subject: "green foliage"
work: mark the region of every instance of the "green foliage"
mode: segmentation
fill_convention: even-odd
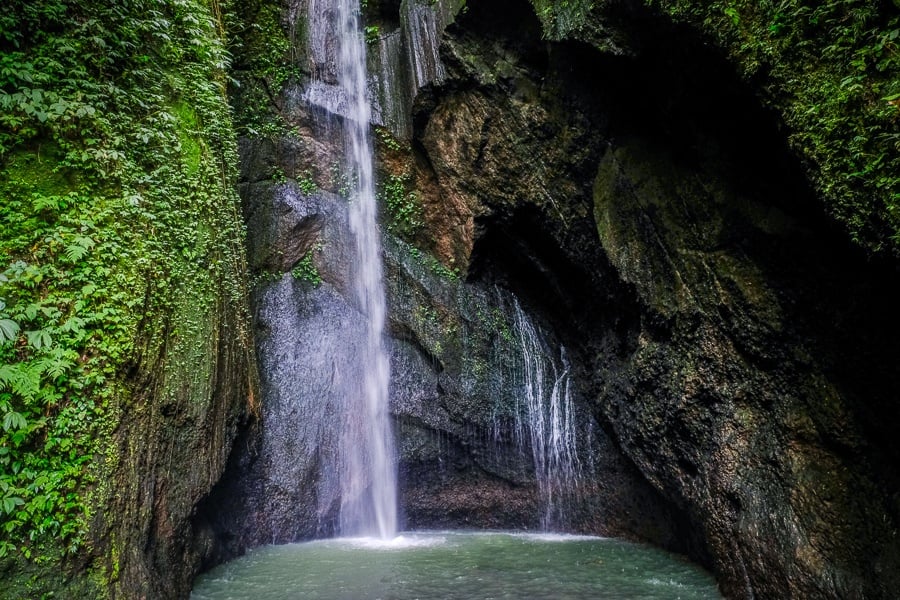
[[[401,144],[391,133],[389,129],[377,125],[374,129],[376,137],[380,145],[395,152],[403,150],[403,146]]]
[[[548,39],[559,40],[583,26],[595,4],[594,0],[531,0],[542,23],[545,35]]]
[[[411,178],[409,173],[398,175],[391,175],[382,184],[377,197],[387,209],[388,223],[388,230],[407,238],[411,238],[420,231],[424,224],[421,204],[415,191],[407,190]]]
[[[169,364],[160,357],[164,343],[173,355],[210,344],[208,321],[218,297],[235,307],[244,303],[241,228],[233,186],[236,149],[224,92],[228,59],[219,33],[221,26],[202,0],[137,0],[131,3],[12,0],[0,16],[0,223],[0,412],[0,557],[14,555],[52,564],[86,544],[87,519],[102,497],[88,501],[88,492],[110,477],[109,466],[94,459],[107,453],[124,407],[133,400],[127,373]],[[199,389],[174,367],[164,378],[189,394]]]
[[[378,42],[380,38],[380,27],[377,25],[369,25],[364,27],[364,34],[365,42],[370,45],[374,44]]]
[[[790,144],[809,166],[811,176],[835,217],[845,224],[853,239],[872,251],[900,252],[900,66],[900,13],[885,3],[866,0],[829,0],[822,2],[787,0],[759,2],[748,0],[722,0],[699,2],[692,0],[646,0],[651,5],[702,30],[727,51],[747,79],[766,90],[764,101],[779,110],[788,129]]]
[[[445,279],[452,281],[458,281],[461,276],[460,270],[455,267],[452,268],[445,265],[429,253],[424,252],[414,247],[410,247],[409,252],[412,257],[423,264],[436,275]]]
[[[297,183],[302,193],[308,195],[315,193],[319,189],[311,173],[307,170],[300,174],[300,176],[297,180]]]
[[[476,310],[476,319],[479,324],[478,331],[484,332],[495,333],[501,337],[504,342],[511,344],[515,342],[513,328],[503,311],[496,307],[483,307],[479,306]]]
[[[294,267],[291,272],[292,275],[295,279],[311,283],[315,287],[320,286],[323,280],[313,260],[315,255],[322,247],[317,244],[314,248],[310,249]]]
[[[228,47],[240,60],[233,65],[231,71],[232,95],[236,105],[235,124],[239,134],[255,137],[275,137],[285,135],[290,132],[273,99],[290,80],[299,80],[302,76],[299,57],[293,55],[291,42],[282,23],[281,6],[277,3],[259,0],[234,3],[232,12],[228,14],[227,30],[230,36]],[[303,31],[291,31],[293,39],[303,39]]]
[[[101,418],[103,400],[110,398],[116,361],[125,358],[113,351],[128,343],[127,332],[119,327],[122,312],[130,302],[123,290],[115,291],[104,276],[110,274],[109,260],[116,256],[105,254],[116,241],[101,232],[117,215],[98,206],[92,197],[73,191],[61,196],[43,195],[8,168],[0,187],[8,201],[0,211],[3,222],[11,224],[0,241],[0,254],[16,258],[3,266],[0,291],[4,299],[0,321],[6,324],[0,349],[0,522],[0,556],[18,550],[25,556],[38,559],[42,542],[61,541],[64,551],[75,552],[82,542],[84,503],[78,492],[92,453],[97,450],[92,441],[92,421]],[[102,297],[107,294],[115,298],[110,306],[103,306]]]

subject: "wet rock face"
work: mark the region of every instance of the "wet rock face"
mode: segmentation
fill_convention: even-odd
[[[692,172],[673,166],[672,156],[633,138],[609,153],[599,167],[595,193],[599,236],[624,279],[633,283],[651,315],[665,319],[665,325],[643,333],[624,373],[601,403],[627,453],[670,496],[685,499],[706,529],[712,553],[729,595],[785,595],[885,597],[885,578],[876,582],[864,577],[869,569],[883,570],[898,560],[897,542],[890,528],[873,530],[869,524],[878,519],[895,520],[896,510],[881,490],[896,483],[885,462],[891,447],[878,447],[868,435],[867,404],[886,405],[886,397],[896,386],[896,375],[863,368],[857,361],[866,355],[873,365],[896,343],[877,328],[896,331],[896,319],[885,310],[892,274],[873,272],[841,255],[841,242],[821,231],[811,232],[799,213],[791,214],[701,169]],[[869,321],[873,313],[885,320]]]
[[[900,456],[888,432],[898,413],[892,401],[900,382],[890,359],[898,350],[897,266],[868,264],[829,225],[768,119],[734,80],[727,65],[678,33],[643,15],[644,32],[627,30],[631,56],[626,58],[564,43],[549,46],[527,35],[533,24],[485,27],[499,7],[509,13],[510,3],[482,3],[460,19],[444,42],[445,82],[417,99],[415,137],[442,198],[466,209],[466,222],[456,232],[457,264],[468,264],[470,279],[500,283],[526,299],[577,358],[598,421],[657,491],[688,515],[691,533],[684,546],[716,571],[729,597],[890,597],[900,561],[896,475],[891,467]]]
[[[687,546],[679,527],[684,523],[677,511],[665,506],[622,455],[583,404],[587,394],[581,372],[575,372],[572,358],[571,392],[579,481],[569,490],[555,489],[561,500],[550,507],[541,493],[534,455],[534,439],[528,437],[533,423],[525,412],[527,379],[534,376],[523,355],[522,326],[516,317],[515,298],[505,288],[488,281],[460,281],[434,272],[435,262],[423,261],[418,251],[401,242],[389,240],[386,246],[386,280],[391,301],[392,373],[391,397],[400,455],[401,503],[408,528],[441,527],[539,528],[549,507],[554,511],[549,525],[557,529],[638,537],[683,550]],[[549,398],[550,388],[562,368],[558,339],[543,327],[547,369],[553,364],[553,376],[543,381],[545,401]]]
[[[340,153],[342,117],[312,103],[300,83],[288,85],[274,105],[289,127],[285,136],[242,140],[240,190],[246,218],[263,399],[260,423],[236,444],[229,471],[198,512],[198,527],[210,541],[209,565],[258,544],[294,541],[332,533],[339,505],[334,464],[337,405],[360,375],[354,371],[352,342],[362,318],[349,282],[346,200],[341,197],[342,179],[333,169]],[[523,409],[524,363],[515,322],[516,302],[504,273],[511,268],[533,270],[541,253],[538,278],[552,282],[551,295],[537,302],[561,300],[571,305],[588,296],[589,286],[571,284],[582,274],[595,278],[559,249],[552,234],[531,240],[541,251],[527,250],[520,264],[503,252],[502,228],[492,228],[480,250],[498,258],[480,259],[480,272],[467,281],[460,276],[471,260],[476,226],[468,206],[490,219],[492,208],[460,187],[458,210],[450,220],[436,218],[453,183],[430,166],[423,152],[382,156],[382,178],[388,178],[393,164],[410,165],[426,214],[428,234],[448,242],[437,246],[437,258],[388,234],[384,236],[386,282],[390,308],[391,408],[395,421],[401,483],[401,518],[407,527],[538,528],[543,506]],[[572,359],[573,434],[577,439],[582,481],[555,515],[558,528],[653,540],[672,548],[687,548],[681,529],[685,522],[677,508],[668,507],[621,454],[588,410],[583,363]],[[540,134],[529,147],[537,152],[547,140],[571,139],[556,154],[560,165],[582,140],[595,155],[597,146],[574,128]],[[549,370],[563,370],[561,341],[543,317],[537,322]],[[486,119],[459,120],[462,133],[475,126],[488,133],[484,120],[506,117],[484,98],[476,107]],[[587,178],[580,184],[582,209],[576,230],[591,232]],[[491,180],[477,189],[484,195],[502,180],[501,157],[490,154]],[[541,122],[537,116],[519,119],[519,132]],[[447,8],[416,6],[415,11],[432,10],[437,19]],[[569,197],[578,196],[570,182],[561,180]],[[498,139],[490,142],[491,153],[510,140]],[[539,222],[529,218],[524,226],[539,231]],[[530,206],[509,196],[505,205]],[[431,63],[431,78],[446,70]],[[447,148],[451,160],[466,149]],[[548,202],[545,192],[532,200]],[[523,297],[527,312],[535,305]],[[457,225],[468,232],[458,238]]]
[[[727,65],[682,33],[623,3],[573,41],[547,42],[526,3],[496,0],[472,3],[452,26],[454,3],[383,2],[371,5],[384,36],[370,45],[370,62],[391,80],[375,85],[376,119],[395,135],[395,147],[379,142],[381,179],[403,172],[420,200],[424,224],[413,245],[384,233],[385,272],[390,310],[391,398],[400,462],[401,499],[406,527],[538,527],[541,501],[530,446],[515,435],[516,399],[522,396],[521,354],[515,327],[514,297],[542,333],[547,354],[558,361],[565,346],[574,393],[584,478],[564,526],[570,530],[638,538],[686,553],[714,570],[728,597],[888,597],[899,584],[897,446],[892,435],[898,374],[890,358],[900,350],[895,265],[869,265],[832,231],[767,116],[758,110],[751,91],[736,85]],[[331,166],[337,161],[340,120],[307,106],[300,86],[288,86],[275,103],[292,134],[242,143],[242,187],[251,265],[260,278],[255,294],[263,389],[263,421],[237,443],[227,475],[199,512],[213,562],[253,545],[328,534],[335,519],[336,497],[322,466],[330,450],[328,414],[341,391],[334,356],[359,314],[347,284],[347,250],[338,234],[346,225],[346,205]],[[409,20],[417,11],[431,11],[419,25],[447,29],[438,55],[422,29],[412,32]],[[291,402],[298,397],[315,400],[316,411],[300,410]],[[322,282],[304,280],[298,267],[311,264]],[[428,66],[419,80],[414,65]]]

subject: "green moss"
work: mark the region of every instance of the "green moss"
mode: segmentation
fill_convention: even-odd
[[[202,148],[198,134],[202,130],[196,113],[186,102],[180,101],[174,104],[172,108],[177,121],[176,128],[183,159],[189,175],[196,175],[199,169],[202,157]]]
[[[18,186],[29,186],[34,193],[43,196],[57,196],[66,194],[75,187],[75,175],[59,168],[62,156],[60,148],[52,142],[41,147],[29,150],[21,149],[12,152],[6,162],[4,168],[5,178],[10,182],[14,182]]]
[[[9,563],[0,565],[0,578],[3,584],[0,588],[0,600],[66,600],[72,598],[89,598],[93,600],[103,600],[110,597],[103,585],[89,576],[59,569],[56,565],[29,565],[23,568],[22,564]]]
[[[91,536],[87,524],[93,515],[104,515],[109,528],[128,527],[122,520],[136,517],[109,508],[132,501],[113,482],[120,466],[118,431],[146,405],[169,401],[199,408],[209,404],[216,356],[222,344],[250,348],[241,224],[234,187],[236,158],[234,132],[224,95],[226,58],[217,22],[204,2],[121,9],[104,3],[70,4],[49,0],[39,5],[15,0],[3,16],[4,30],[29,33],[26,37],[0,39],[0,103],[5,111],[0,123],[0,218],[0,321],[16,323],[15,333],[0,339],[0,554],[14,565],[3,576],[3,590],[42,568],[55,573],[34,597],[52,592],[57,583],[68,590],[58,597],[103,597],[101,592],[79,593],[88,577],[82,567],[71,572],[65,566],[95,561],[93,589],[109,587],[124,553]],[[231,339],[217,339],[223,314],[232,315]],[[56,6],[64,16],[32,18]],[[132,387],[138,382],[162,381],[164,385]]]

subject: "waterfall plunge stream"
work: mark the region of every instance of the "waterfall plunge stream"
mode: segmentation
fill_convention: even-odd
[[[366,51],[359,23],[359,8],[356,0],[321,0],[311,3],[310,12],[317,15],[334,14],[337,22],[335,28],[325,27],[317,31],[338,34],[336,65],[340,114],[344,117],[345,172],[350,184],[350,227],[355,249],[352,271],[353,286],[366,327],[359,349],[360,382],[352,386],[342,408],[342,429],[339,442],[340,466],[340,534],[345,535],[376,535],[383,539],[395,537],[397,530],[397,504],[396,463],[388,407],[389,361],[383,338],[386,318],[386,307],[373,171],[373,151],[369,131],[371,110],[366,91]],[[324,46],[326,41],[311,36],[310,44]],[[315,81],[311,90],[312,97],[316,88]]]
[[[356,257],[354,277],[355,290],[367,322],[366,337],[360,358],[363,374],[361,399],[365,410],[355,411],[353,402],[349,402],[340,446],[346,469],[342,475],[341,533],[378,534],[383,540],[392,537],[397,533],[397,486],[393,442],[388,410],[389,362],[383,339],[386,313],[373,169],[373,155],[369,129],[371,111],[366,92],[366,62],[365,47],[358,20],[359,8],[356,0],[336,0],[341,37],[340,42],[339,83],[346,95],[349,113],[346,125],[347,164],[356,185],[351,198],[350,224],[355,240]]]

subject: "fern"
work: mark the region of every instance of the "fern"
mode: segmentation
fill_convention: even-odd
[[[69,369],[74,364],[62,358],[54,357],[48,357],[41,360],[37,363],[39,369],[45,374],[54,380],[64,375],[67,369]]]
[[[58,196],[48,195],[49,196],[37,195],[33,201],[33,207],[36,213],[46,210],[53,212],[59,211],[60,209],[66,207],[62,197]]]
[[[37,395],[40,389],[40,370],[33,365],[25,363],[17,363],[0,365],[0,391],[7,390],[14,395],[19,396],[28,401],[32,401]]]
[[[77,263],[87,255],[89,251],[95,244],[94,240],[86,236],[77,236],[74,241],[74,243],[66,247],[64,254],[69,261],[73,263]]]

